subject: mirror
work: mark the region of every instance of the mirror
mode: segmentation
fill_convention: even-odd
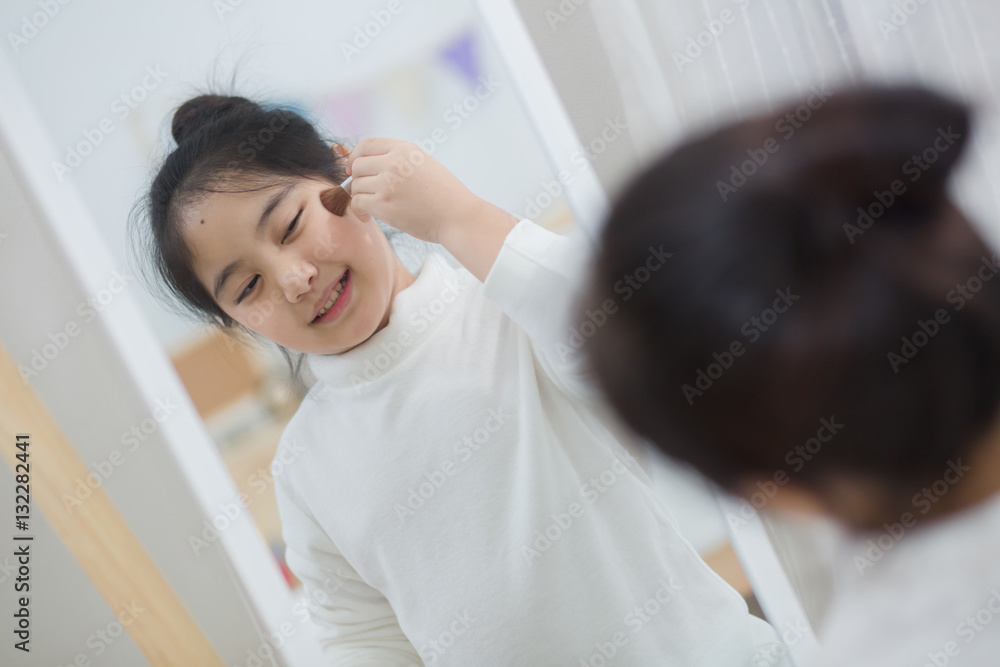
[[[339,592],[362,598],[376,588],[395,591],[394,583],[340,555],[309,564],[302,553],[288,559],[275,481],[298,460],[290,422],[303,405],[334,405],[336,396],[313,390],[316,375],[306,370],[306,388],[295,385],[285,360],[273,344],[243,343],[168,310],[138,281],[125,224],[163,156],[174,147],[169,121],[176,107],[212,81],[302,113],[326,135],[354,148],[363,137],[393,137],[418,144],[478,196],[514,216],[592,247],[609,201],[657,153],[707,128],[807,97],[820,106],[832,86],[865,80],[915,80],[983,103],[983,127],[956,187],[957,201],[977,221],[998,220],[997,90],[990,67],[998,53],[982,26],[1000,17],[987,2],[919,3],[849,0],[706,0],[700,3],[634,0],[545,3],[457,0],[274,4],[219,0],[124,9],[109,1],[83,5],[18,1],[5,6],[9,48],[0,61],[6,100],[0,101],[4,200],[9,212],[0,225],[4,313],[0,339],[26,382],[51,412],[79,460],[60,501],[66,520],[38,518],[31,654],[3,645],[4,664],[174,664],[180,654],[154,661],[159,628],[170,626],[212,652],[219,665],[314,665],[330,642],[307,617],[332,613],[322,605]],[[638,462],[637,475],[667,507],[672,528],[783,642],[753,657],[755,665],[812,665],[821,644],[816,638],[837,587],[834,554],[844,538],[836,524],[800,521],[724,496],[696,473],[630,440],[622,454]],[[127,553],[147,552],[148,594],[163,602],[154,615],[112,603],[123,595],[111,573],[82,558],[73,541],[97,532],[81,519],[99,506]],[[625,587],[647,610],[620,614],[579,664],[604,665],[658,615],[670,587],[643,592]],[[454,621],[415,648],[425,664],[449,664],[460,635],[489,637],[456,607]],[[420,243],[393,246],[406,271],[417,275],[429,249]],[[402,527],[430,532],[435,526],[402,494]],[[417,603],[399,597],[402,630],[422,628]],[[340,498],[373,527],[384,518],[354,498]],[[541,523],[538,542],[520,545],[541,556],[556,540]],[[442,465],[459,461],[428,459],[428,481],[452,479]],[[453,417],[476,443],[477,415]],[[333,534],[324,518],[302,511],[301,522]],[[303,509],[303,490],[294,488],[281,509]],[[14,562],[1,560],[0,583],[12,586]],[[501,567],[493,550],[474,567]],[[16,477],[3,475],[5,495],[13,498]],[[4,596],[4,612],[13,617],[19,603]],[[370,606],[368,621],[376,625],[385,609]],[[294,571],[309,573],[315,585],[307,589]],[[608,411],[609,432],[623,433]],[[809,111],[783,129],[788,136]],[[996,242],[996,224],[981,231]]]

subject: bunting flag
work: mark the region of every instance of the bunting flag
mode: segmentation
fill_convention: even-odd
[[[370,133],[373,129],[368,122],[370,110],[374,104],[378,104],[378,96],[384,96],[410,120],[416,123],[422,122],[427,112],[431,93],[430,68],[438,63],[459,75],[471,90],[480,84],[481,72],[477,28],[470,25],[445,43],[430,60],[422,59],[418,62],[410,62],[395,68],[389,73],[361,88],[347,93],[332,94],[319,102],[322,119],[331,132],[347,141],[357,140]]]
[[[469,27],[441,51],[440,55],[444,62],[456,67],[471,88],[479,84],[479,78],[481,74],[477,50],[477,36],[475,27]]]
[[[354,91],[327,99],[321,111],[324,122],[336,136],[349,140],[358,138],[367,134],[370,130],[367,121],[367,95],[362,91]]]

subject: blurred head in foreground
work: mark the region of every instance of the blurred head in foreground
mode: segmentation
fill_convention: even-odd
[[[729,125],[676,147],[639,173],[615,200],[600,241],[584,303],[610,313],[586,342],[590,360],[609,401],[632,428],[674,458],[689,463],[725,489],[774,506],[825,511],[858,529],[875,528],[904,514],[943,514],[991,495],[1000,484],[996,415],[1000,394],[1000,268],[994,252],[948,196],[947,181],[967,145],[971,115],[965,105],[917,87],[877,88],[843,90],[824,99],[813,97],[769,116]]]

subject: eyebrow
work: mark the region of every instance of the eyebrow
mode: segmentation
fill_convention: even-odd
[[[271,198],[267,200],[255,229],[254,236],[258,240],[266,228],[270,216],[286,197],[295,187],[294,183],[283,188],[274,194]],[[224,284],[231,274],[241,267],[243,263],[242,259],[238,259],[226,266],[217,276],[214,282],[213,294],[217,302],[219,300],[219,295]]]

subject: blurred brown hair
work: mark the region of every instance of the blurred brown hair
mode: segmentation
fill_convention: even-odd
[[[746,479],[769,478],[783,469],[799,484],[815,490],[839,474],[875,479],[903,507],[922,484],[936,478],[993,423],[1000,397],[1000,288],[992,250],[948,196],[948,179],[969,141],[970,112],[964,104],[915,86],[855,88],[836,92],[786,139],[777,129],[798,103],[771,115],[730,125],[683,143],[643,170],[617,197],[603,231],[588,288],[587,306],[613,298],[618,308],[587,342],[588,357],[610,402],[635,431],[732,491]],[[843,425],[816,456],[800,465],[794,454],[830,418]],[[621,280],[643,266],[652,246],[674,255],[635,289],[623,290]],[[967,299],[958,286],[982,286]],[[773,309],[781,291],[787,294],[780,313]]]

